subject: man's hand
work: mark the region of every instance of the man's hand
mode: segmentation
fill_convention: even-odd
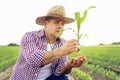
[[[84,57],[86,56],[82,56],[78,58],[73,58],[70,62],[70,64],[69,64],[71,68],[80,67],[82,65],[86,58]]]
[[[72,68],[76,68],[81,66],[85,60],[85,56],[82,56],[78,58],[73,58],[72,60],[65,63],[61,68],[61,73],[67,74],[71,72]]]
[[[75,39],[74,39],[67,41],[61,48],[63,51],[65,55],[72,53],[74,51],[79,48],[79,41]]]

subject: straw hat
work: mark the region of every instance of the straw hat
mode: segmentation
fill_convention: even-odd
[[[45,23],[45,18],[47,17],[51,17],[60,19],[65,21],[65,24],[68,24],[74,22],[74,19],[68,17],[64,17],[66,16],[65,9],[63,6],[59,5],[57,6],[55,6],[49,9],[46,16],[41,16],[36,19],[36,23],[39,25],[43,25],[44,21]]]

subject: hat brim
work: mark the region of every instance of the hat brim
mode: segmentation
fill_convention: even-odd
[[[41,25],[43,25],[45,21],[45,18],[48,17],[52,17],[58,19],[64,20],[64,23],[67,24],[74,22],[74,19],[66,17],[62,17],[50,16],[40,16],[42,17],[38,17],[36,20],[36,24]]]

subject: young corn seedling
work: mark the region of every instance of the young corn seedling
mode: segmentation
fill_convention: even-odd
[[[82,35],[83,37],[83,35],[87,38],[88,38],[86,34],[84,34],[80,33],[81,27],[81,25],[85,19],[86,19],[87,15],[89,9],[96,8],[95,6],[91,6],[83,12],[83,16],[81,16],[80,12],[75,12],[75,19],[77,27],[77,38],[79,41]]]
[[[60,33],[62,33],[67,30],[70,30],[74,32],[77,37],[78,40],[80,41],[80,40],[83,35],[87,38],[89,37],[87,35],[80,32],[81,28],[81,24],[83,23],[87,16],[88,12],[89,9],[96,8],[96,6],[90,6],[88,9],[84,10],[83,15],[82,17],[80,12],[75,12],[75,20],[77,28],[77,30],[75,30],[71,28],[62,29],[61,28]],[[76,31],[77,31],[77,32],[76,33]]]
[[[82,17],[80,12],[75,12],[75,20],[77,28],[76,29],[78,30],[75,30],[71,28],[62,29],[61,28],[60,33],[62,33],[67,30],[69,30],[73,31],[74,34],[75,32],[75,36],[76,35],[78,40],[80,41],[80,40],[83,35],[87,38],[89,37],[87,35],[80,32],[81,28],[81,24],[83,23],[87,16],[88,12],[89,9],[96,8],[96,6],[90,6],[88,9],[84,10],[83,15]],[[78,51],[76,52],[79,52],[79,48],[74,52]],[[77,32],[76,33],[76,31],[77,31]]]

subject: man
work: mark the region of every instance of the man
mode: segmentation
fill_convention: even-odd
[[[68,24],[74,22],[74,19],[66,17],[65,16],[65,10],[63,6],[58,5],[51,8],[48,12],[46,16],[42,16],[37,18],[36,21],[37,24],[40,25],[44,26],[44,29],[37,31],[29,32],[24,35],[21,41],[21,50],[17,61],[14,67],[13,72],[10,79],[13,80],[68,80],[68,78],[64,75],[70,73],[72,68],[78,67],[84,62],[85,58],[86,57],[82,56],[78,58],[73,59],[70,61],[67,60],[67,55],[71,54],[73,52],[77,49],[79,45],[79,41],[75,39],[74,39],[67,41],[63,40],[65,39],[60,38],[61,34],[60,35],[60,30],[64,28],[64,24]]]

